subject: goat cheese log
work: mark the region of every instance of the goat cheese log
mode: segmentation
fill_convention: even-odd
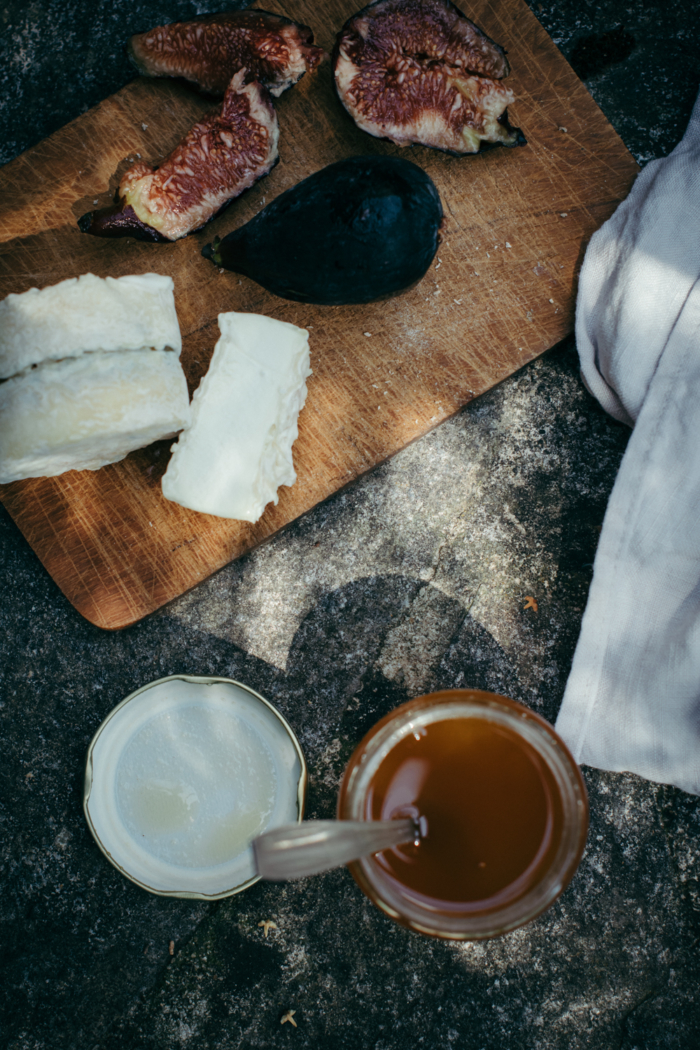
[[[175,310],[172,279],[154,274],[101,279],[90,273],[45,289],[10,295],[0,305],[0,420],[0,484],[31,477],[54,476],[69,470],[95,469],[123,458],[132,450],[175,435],[190,421],[187,385],[180,363],[181,336]]]
[[[173,283],[171,277],[151,273],[103,279],[91,274],[68,279],[42,290],[33,288],[21,294],[11,293],[0,304],[0,379],[7,378],[43,361],[74,357],[90,351],[116,351],[128,349],[170,349],[179,355],[181,351],[181,336],[174,302]]]
[[[43,365],[0,383],[0,484],[30,477],[54,476],[70,470],[96,469],[124,458],[129,452],[158,440],[173,436],[189,422],[190,414],[186,381],[177,354],[164,350],[129,350],[119,353],[92,353]]]
[[[278,503],[277,487],[294,484],[296,479],[291,448],[298,435],[297,420],[306,398],[306,380],[311,373],[309,365],[308,332],[291,324],[260,315],[226,312],[218,317],[221,336],[215,347],[210,366],[192,400],[192,425],[181,434],[162,482],[163,496],[193,510],[227,518],[256,522],[270,501]]]

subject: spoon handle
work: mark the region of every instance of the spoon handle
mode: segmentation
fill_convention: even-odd
[[[417,825],[410,819],[379,821],[320,820],[282,826],[269,831],[255,839],[252,844],[258,873],[264,880],[278,881],[299,878],[329,870],[359,858],[418,838]]]

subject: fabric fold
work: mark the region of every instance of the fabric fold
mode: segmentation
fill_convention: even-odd
[[[579,640],[556,727],[580,763],[616,771],[629,771],[700,794],[700,97],[683,140],[667,158],[647,165],[626,200],[592,239],[582,267],[577,304],[576,335],[584,383],[610,414],[634,427],[608,506],[594,565],[594,573]]]

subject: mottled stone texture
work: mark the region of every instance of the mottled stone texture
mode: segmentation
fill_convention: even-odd
[[[394,925],[367,902],[344,869],[287,886],[259,884],[241,896],[213,905],[153,898],[119,877],[94,846],[81,814],[82,766],[90,737],[115,702],[150,679],[177,672],[225,675],[247,682],[277,704],[299,734],[311,771],[308,816],[332,816],[340,774],[355,743],[386,710],[424,690],[469,684],[506,693],[555,719],[584,609],[599,529],[628,433],[605,416],[579,384],[573,346],[567,342],[275,538],[144,623],[117,634],[104,634],[82,620],[56,590],[4,512],[0,515],[0,643],[1,837],[0,1044],[14,1050],[205,1050],[286,1046],[399,1050],[411,1046],[473,1050],[682,1050],[698,1045],[700,800],[632,776],[585,770],[591,800],[591,832],[581,868],[563,898],[540,920],[497,941],[461,945],[430,941]],[[665,152],[679,136],[700,76],[695,41],[699,13],[683,4],[558,1],[532,7],[581,72],[611,120],[641,160]],[[131,32],[206,9],[193,3],[24,4],[11,0],[4,8],[2,146],[6,160],[130,79],[121,41]],[[257,923],[270,917],[277,925],[266,939]],[[279,1022],[290,1008],[299,1027]],[[526,596],[535,596],[539,611],[524,608]]]

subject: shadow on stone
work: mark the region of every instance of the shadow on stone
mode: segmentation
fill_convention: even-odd
[[[574,70],[582,80],[586,80],[604,71],[612,65],[623,62],[636,47],[636,41],[633,35],[625,30],[624,26],[620,25],[609,32],[590,35],[577,40],[569,60]]]

